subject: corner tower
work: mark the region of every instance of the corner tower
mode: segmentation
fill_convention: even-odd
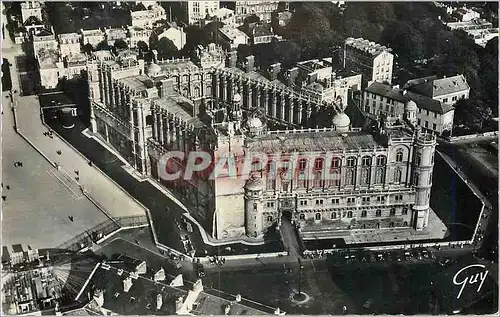
[[[414,215],[414,226],[417,231],[423,230],[428,224],[430,199],[432,183],[432,175],[434,163],[434,159],[436,142],[436,138],[434,134],[423,133],[417,130],[414,148],[413,167],[413,176],[412,183],[416,189],[416,196],[415,203],[413,207]]]
[[[245,231],[247,236],[252,237],[256,237],[260,236],[263,232],[263,203],[262,201],[264,189],[264,184],[261,178],[256,177],[252,177],[245,183],[245,192],[244,196],[245,200]]]

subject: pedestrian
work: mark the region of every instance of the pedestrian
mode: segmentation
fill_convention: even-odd
[[[80,179],[77,175],[77,177],[75,177],[75,179],[78,183]]]
[[[4,194],[2,197],[3,202],[4,201],[6,201],[6,196]]]
[[[10,190],[10,185],[6,185],[6,189],[9,190]]]
[[[75,170],[75,174],[78,175],[79,175],[79,171],[77,170]]]

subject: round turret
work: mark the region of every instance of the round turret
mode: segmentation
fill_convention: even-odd
[[[404,115],[405,119],[415,126],[417,121],[416,114],[418,109],[417,105],[414,101],[410,100],[405,105]]]
[[[247,190],[252,191],[259,191],[264,189],[264,184],[262,180],[259,178],[253,177],[248,180],[247,181],[244,188]]]
[[[332,123],[336,130],[341,132],[345,132],[349,131],[350,121],[350,120],[349,116],[342,112],[340,112],[333,118]]]
[[[263,227],[264,223],[263,218],[263,203],[262,203],[264,188],[265,190],[264,182],[260,178],[256,177],[252,177],[248,179],[244,187],[245,189],[245,227],[246,235],[250,237],[257,237],[263,235]]]

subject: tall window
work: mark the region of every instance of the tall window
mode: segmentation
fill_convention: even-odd
[[[354,185],[355,174],[353,170],[347,170],[346,173],[346,177],[345,181],[346,185]]]
[[[321,213],[316,213],[315,216],[315,220],[321,220]]]
[[[396,212],[395,208],[391,208],[390,211],[390,216],[395,216],[395,212]]]
[[[301,220],[305,220],[305,214],[301,213],[300,215],[299,213],[299,219]]]
[[[432,183],[432,171],[429,175],[428,184],[431,185]]]
[[[383,155],[379,155],[378,157],[377,155],[377,166],[383,166],[385,165],[387,160],[386,158],[387,157]]]
[[[336,219],[336,214],[337,213],[333,212],[331,214],[331,219]]]
[[[396,153],[396,161],[398,162],[402,162],[403,160],[403,151],[402,149],[398,149]]]
[[[321,170],[323,167],[323,159],[319,158],[315,160],[315,169],[317,170]]]
[[[381,210],[379,209],[380,210],[376,210],[376,217],[381,217]]]
[[[361,213],[361,217],[366,217],[367,215],[367,211],[365,210],[364,209]]]
[[[399,168],[395,170],[394,181],[396,183],[401,183],[402,177],[402,170]]]
[[[340,186],[341,176],[340,170],[339,169],[334,169],[330,175],[331,179],[330,182],[331,186]]]
[[[378,184],[382,184],[384,181],[384,175],[385,177],[384,169],[382,168],[377,168],[375,176],[375,183]]]
[[[418,185],[419,181],[419,175],[420,174],[416,173],[414,175],[414,182],[413,180],[414,185]]]
[[[318,188],[322,188],[323,186],[322,178],[321,176],[321,172],[316,172],[314,175],[314,187]]]
[[[369,173],[370,169],[368,168],[363,168],[361,172],[361,184],[364,185],[368,185],[369,183],[370,174]]]
[[[371,166],[371,157],[369,156],[364,156],[362,159],[362,166],[367,167],[367,166]]]
[[[340,168],[341,166],[341,159],[337,157],[336,157],[332,159],[331,168]]]
[[[305,170],[307,165],[307,160],[305,159],[300,159],[299,162],[299,170]]]
[[[356,165],[356,161],[357,161],[356,157],[349,157],[347,160],[347,166],[350,167],[355,167]]]
[[[416,153],[415,160],[415,164],[418,166],[422,165],[421,164],[421,155],[420,153]]]

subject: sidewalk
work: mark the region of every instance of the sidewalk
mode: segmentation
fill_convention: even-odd
[[[18,97],[16,108],[19,128],[28,139],[53,162],[57,163],[69,175],[74,179],[79,176],[78,183],[84,187],[91,197],[95,200],[113,217],[144,215],[146,210],[113,182],[94,167],[89,165],[87,160],[85,159],[56,135],[52,139],[42,134],[48,130],[42,124],[40,116],[39,104],[37,96],[27,96],[25,97]],[[56,151],[61,151],[60,156]],[[77,176],[75,170],[79,172]]]

